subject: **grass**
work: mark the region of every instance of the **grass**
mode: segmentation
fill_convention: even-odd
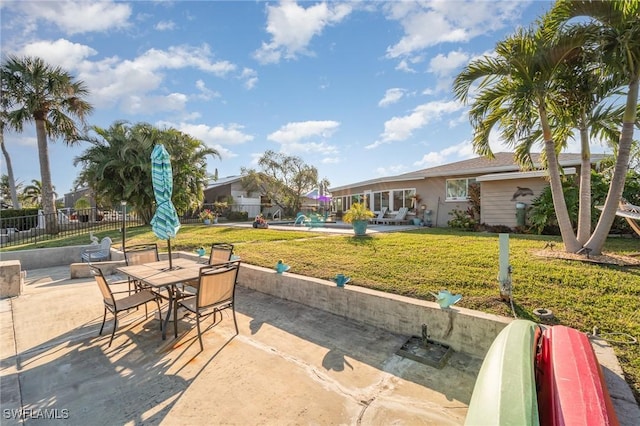
[[[244,262],[265,267],[273,268],[279,258],[292,267],[290,272],[329,280],[339,272],[351,277],[351,284],[422,299],[435,300],[430,293],[443,289],[464,295],[458,306],[505,316],[513,316],[511,306],[500,299],[497,279],[499,247],[497,234],[457,232],[449,229],[422,229],[361,237],[317,234],[302,231],[185,225],[171,242],[173,250],[193,251],[200,246],[208,247],[212,242],[231,242]],[[541,258],[533,254],[550,241],[555,241],[558,247],[562,246],[559,237],[520,235],[510,235],[510,262],[512,269],[514,310],[517,317],[538,321],[533,312],[537,308],[551,309],[555,316],[554,324],[563,324],[588,333],[597,326],[603,336],[611,340],[627,380],[634,392],[636,400],[640,401],[640,345],[614,342],[640,338],[640,267],[624,267],[558,259]],[[637,239],[612,238],[607,241],[604,251],[624,255],[640,251],[640,244]],[[159,242],[148,226],[127,229],[127,244]],[[87,236],[77,236],[13,249],[49,247],[87,243]],[[120,234],[112,232],[95,234],[101,238],[108,234],[118,246]],[[161,250],[166,251],[167,243],[159,240]]]

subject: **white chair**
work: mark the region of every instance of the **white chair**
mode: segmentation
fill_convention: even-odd
[[[104,237],[101,241],[99,245],[88,248],[82,250],[81,255],[82,262],[87,262],[89,263],[94,262],[107,261],[111,259],[111,254],[110,249],[112,244],[112,240],[108,237]]]
[[[385,217],[386,212],[387,214],[388,207],[382,207],[377,217],[370,219],[370,223],[373,224],[377,224],[383,221]]]

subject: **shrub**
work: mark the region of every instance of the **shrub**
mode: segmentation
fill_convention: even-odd
[[[455,229],[467,230],[471,231],[476,230],[478,224],[477,220],[473,218],[471,209],[466,210],[466,211],[454,209],[449,214],[453,216],[453,218],[447,222],[449,226]]]
[[[227,215],[227,219],[230,221],[248,221],[248,212],[240,211],[229,211]]]

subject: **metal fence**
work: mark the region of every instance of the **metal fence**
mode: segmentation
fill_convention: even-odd
[[[60,209],[57,213],[46,215],[40,211],[37,215],[10,217],[3,213],[0,219],[0,248],[15,246],[25,244],[32,244],[47,240],[76,235],[87,235],[91,232],[114,230],[122,231],[123,227],[139,226],[145,224],[133,212],[129,212],[124,215],[122,211],[113,210],[109,211],[93,208],[79,210],[69,209]],[[219,214],[231,221],[253,220],[256,215],[261,214],[268,219],[282,219],[284,215],[279,207],[265,204],[230,204]],[[204,204],[202,208],[181,217],[180,222],[184,224],[203,222],[199,217],[200,211],[207,208],[215,211],[215,204]],[[46,223],[55,223],[57,219],[57,233],[47,232]]]
[[[37,215],[0,218],[0,247],[8,247],[18,245],[34,243],[68,236],[88,234],[92,232],[97,232],[116,229],[121,232],[123,226],[136,226],[144,224],[135,214],[131,213],[124,214],[113,211],[106,212],[93,208],[74,211],[70,209],[61,210],[53,214],[46,215],[40,211]],[[57,234],[46,230],[47,223],[57,223]]]

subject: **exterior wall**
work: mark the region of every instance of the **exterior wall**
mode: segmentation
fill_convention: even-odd
[[[89,188],[83,188],[76,191],[69,193],[64,194],[64,208],[73,208],[77,200],[85,196],[89,201],[92,207],[96,207],[96,204],[92,194]]]
[[[538,177],[533,178],[513,179],[481,182],[481,222],[490,226],[502,225],[507,226],[512,228],[517,226],[516,213],[516,203],[521,202],[526,204],[527,208],[531,206],[531,201],[540,195],[543,189],[549,185],[544,178]],[[530,189],[532,194],[525,190]],[[526,189],[518,191],[519,188]]]
[[[433,227],[447,227],[451,217],[449,214],[453,209],[465,210],[470,206],[468,202],[461,201],[449,202],[445,200],[446,194],[446,179],[451,178],[455,178],[456,176],[450,177],[431,177],[414,180],[400,181],[382,182],[370,185],[350,188],[346,190],[332,192],[333,198],[370,192],[387,191],[414,188],[421,199],[418,208],[420,209],[417,214],[421,216],[424,214],[420,207],[425,204],[427,210],[431,210],[431,222]],[[410,212],[409,218],[413,216],[414,212]]]

